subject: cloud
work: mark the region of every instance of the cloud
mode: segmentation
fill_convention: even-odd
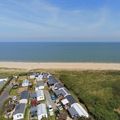
[[[108,24],[110,20],[109,12],[110,12],[109,8],[105,6],[103,6],[95,10],[81,9],[70,9],[64,8],[64,9],[60,6],[56,6],[52,4],[47,0],[5,0],[7,1],[2,1],[0,4],[0,34],[1,38],[10,38],[28,38],[49,39],[53,39],[53,38],[57,39],[61,38],[62,39],[84,39],[93,38],[97,38],[102,35],[104,36],[108,35],[109,31]]]

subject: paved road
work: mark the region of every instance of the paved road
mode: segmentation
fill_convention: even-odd
[[[52,106],[55,111],[56,108],[56,104],[55,106],[54,100],[53,102],[50,96],[50,93],[46,90],[44,90],[44,93],[46,98],[46,102],[47,106],[50,105]]]
[[[11,79],[11,83],[10,81],[9,85],[7,85],[2,93],[1,92],[0,99],[0,109],[1,109],[5,101],[9,96],[9,92],[12,87],[12,83],[11,85],[12,81]],[[14,78],[13,77],[13,79],[14,79]]]

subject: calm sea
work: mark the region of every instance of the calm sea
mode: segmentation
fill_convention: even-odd
[[[52,42],[50,43],[44,42],[46,43],[36,42],[14,42],[9,43],[0,43],[0,61],[20,61],[39,62],[116,62],[120,63],[120,43],[79,43],[81,42],[75,43],[71,42],[73,43],[57,42],[56,43]]]

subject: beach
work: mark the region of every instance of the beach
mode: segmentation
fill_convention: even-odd
[[[65,62],[67,63],[63,62],[64,63],[60,62],[0,62],[0,68],[11,68],[24,69],[28,70],[37,69],[48,69],[55,70],[53,69],[58,70],[120,70],[120,63],[92,63],[84,62],[86,63],[82,62],[84,63],[80,62],[77,63],[73,62],[75,63],[70,62],[72,63],[67,62],[69,63]]]

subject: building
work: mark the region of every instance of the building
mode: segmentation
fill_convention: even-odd
[[[44,82],[42,81],[38,81],[36,85],[35,90],[36,91],[44,89]]]
[[[64,87],[63,87],[58,90],[54,90],[55,95],[58,97],[62,96],[65,97],[68,95],[70,95],[69,91]]]
[[[48,77],[48,73],[44,72],[40,73],[43,75],[43,79],[46,79]]]
[[[67,95],[65,98],[68,100],[70,105],[71,105],[75,103],[76,103],[76,101],[71,95]]]
[[[6,81],[0,81],[0,87],[3,86],[4,86],[5,82]]]
[[[47,78],[51,77],[52,75],[49,73],[48,72]]]
[[[20,101],[18,102],[23,103],[27,104],[28,102],[29,96],[29,92],[27,91],[22,91],[24,92],[21,92],[20,97]]]
[[[8,80],[8,78],[0,78],[0,82],[7,82]]]
[[[79,115],[75,109],[74,107],[70,107],[68,110],[68,112],[70,116],[70,117],[74,119],[79,117]]]
[[[37,116],[37,107],[33,106],[35,107],[31,107],[30,109],[30,113],[31,117],[33,117]]]
[[[52,76],[51,75],[48,79],[48,82],[47,82],[49,86],[52,86],[56,84],[57,83],[59,82]]]
[[[26,105],[27,104],[21,103],[17,105],[13,114],[13,120],[19,120],[24,119],[25,112],[26,106]]]
[[[47,112],[46,104],[39,104],[37,107],[37,114],[38,120],[40,120],[45,117],[46,119],[48,117]]]
[[[64,106],[70,103],[69,102],[67,99],[62,99],[61,102],[63,106],[64,104]]]
[[[36,91],[37,102],[38,101],[40,101],[45,99],[44,92],[43,90],[40,90]]]
[[[57,90],[63,87],[64,87],[62,83],[58,82],[59,83],[54,84],[54,89]]]
[[[37,77],[35,76],[37,75],[33,74],[28,77],[31,79],[35,79]]]
[[[37,99],[37,97],[36,93],[31,93],[30,96],[31,99]]]
[[[43,76],[44,75],[40,74],[36,77],[36,81],[42,81],[43,80]]]
[[[22,85],[22,87],[28,87],[29,85],[29,80],[25,79],[27,80],[23,80]]]
[[[71,105],[72,109],[74,108],[75,110],[79,116],[80,117],[84,117],[88,118],[89,116],[85,109],[79,104],[77,103],[75,103]]]

